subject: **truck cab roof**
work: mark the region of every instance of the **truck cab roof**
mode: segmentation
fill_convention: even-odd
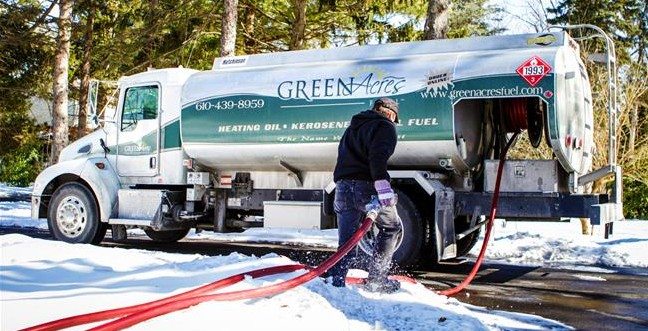
[[[139,83],[152,82],[157,82],[164,86],[172,86],[183,85],[186,80],[193,74],[199,72],[198,70],[179,67],[178,68],[150,69],[147,71],[128,76],[124,76],[119,79],[117,83],[121,86],[126,85],[131,85]]]

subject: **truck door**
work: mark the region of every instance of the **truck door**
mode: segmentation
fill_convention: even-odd
[[[126,89],[122,100],[120,118],[118,125],[117,153],[116,162],[119,176],[142,176],[147,177],[156,176],[159,172],[159,143],[160,137],[159,133],[160,121],[159,111],[160,107],[160,88],[158,83],[145,84],[147,85],[131,86]]]

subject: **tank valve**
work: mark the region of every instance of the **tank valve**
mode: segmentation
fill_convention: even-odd
[[[439,166],[447,170],[454,170],[454,168],[452,164],[452,160],[448,158],[444,158],[446,159],[440,159],[439,162]]]

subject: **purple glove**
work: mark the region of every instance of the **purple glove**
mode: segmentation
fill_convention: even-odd
[[[383,207],[388,206],[393,206],[396,204],[394,192],[388,180],[378,180],[374,182],[374,186],[378,194],[378,198],[380,202]]]

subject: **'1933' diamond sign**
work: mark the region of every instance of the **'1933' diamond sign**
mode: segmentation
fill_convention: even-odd
[[[544,77],[550,73],[552,69],[551,66],[539,57],[534,55],[519,66],[515,71],[531,86],[536,86],[540,81]]]

